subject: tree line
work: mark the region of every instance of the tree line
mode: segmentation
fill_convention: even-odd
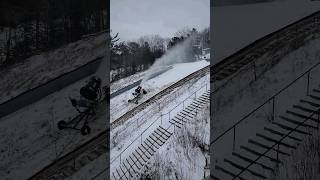
[[[104,0],[23,0],[2,0],[0,3],[0,66],[4,66],[13,64],[29,57],[33,55],[53,49],[63,45],[69,43],[79,40],[83,35],[95,33],[103,31],[107,29],[109,19],[107,11],[108,2]]]
[[[202,48],[206,48],[209,47],[209,28],[208,28],[201,32],[199,32],[194,28],[191,29],[187,28],[183,28],[175,33],[172,38],[164,38],[158,35],[154,35],[144,36],[135,41],[120,41],[119,34],[116,34],[111,44],[111,69],[110,81],[113,82],[137,73],[148,69],[155,61],[158,58],[165,54],[167,51],[180,44],[192,36],[194,39],[190,45],[190,54],[195,55],[200,55]],[[196,59],[190,59],[190,61],[194,61]]]

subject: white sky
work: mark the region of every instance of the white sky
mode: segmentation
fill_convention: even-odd
[[[136,39],[144,35],[157,34],[163,37],[172,37],[175,32],[185,27],[195,27],[199,30],[210,26],[210,0],[111,0],[111,21],[110,23],[112,31],[112,35],[119,31],[119,37],[123,40],[131,40]]]

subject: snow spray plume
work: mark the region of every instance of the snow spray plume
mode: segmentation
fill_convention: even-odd
[[[157,59],[155,61],[151,67],[148,70],[141,83],[142,85],[149,79],[151,79],[153,75],[157,72],[162,71],[167,68],[168,68],[172,65],[179,63],[184,63],[193,61],[194,57],[193,52],[193,43],[192,43],[196,35],[192,35],[187,39],[182,42],[183,43],[178,44],[171,49],[167,51],[164,55]]]

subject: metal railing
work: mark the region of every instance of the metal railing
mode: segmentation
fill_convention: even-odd
[[[284,136],[278,141],[276,142],[270,147],[255,159],[252,161],[237,174],[233,178],[233,179],[237,179],[237,178],[241,179],[239,176],[247,170],[254,164],[262,157],[266,155],[270,150],[274,150],[276,145],[276,155],[275,159],[277,160],[277,166],[279,163],[279,148],[280,144],[286,137],[290,136],[290,134],[297,130],[300,126],[304,125],[308,120],[312,119],[314,115],[317,115],[317,130],[319,130],[319,124],[320,118],[319,116],[320,108],[315,112],[314,112],[309,116],[307,117],[294,128],[291,130]],[[310,130],[309,128],[309,132],[311,132]]]
[[[198,95],[198,93],[197,92],[205,88],[206,92],[208,89],[210,84],[208,83],[206,83],[196,90],[190,95],[182,101],[179,103],[166,113],[161,113],[161,115],[156,119],[146,128],[133,140],[132,141],[131,143],[114,158],[112,159],[110,164],[113,164],[118,158],[121,165],[123,157],[123,155],[129,147],[131,147],[134,143],[138,142],[142,143],[144,138],[142,137],[145,137],[149,135],[147,132],[156,122],[159,122],[160,125],[162,125],[165,117],[167,116],[167,118],[169,121],[173,114],[173,111],[180,107],[181,107],[183,110],[186,105],[186,101],[192,99],[196,99]],[[140,119],[140,118],[141,117],[137,118]],[[158,105],[157,103],[156,106]],[[175,132],[175,129],[174,130]]]
[[[298,80],[307,75],[307,81],[306,90],[306,94],[309,95],[310,87],[310,74],[313,69],[317,67],[320,63],[319,61],[305,72],[303,73],[298,77],[279,91],[264,102],[264,103],[257,107],[249,113],[242,118],[229,128],[222,133],[216,138],[212,141],[211,140],[210,146],[214,145],[217,142],[221,139],[228,133],[231,131],[233,131],[233,151],[235,150],[236,140],[236,130],[237,126],[250,117],[250,116],[261,108],[268,103],[270,103],[272,100],[272,121],[274,121],[275,117],[275,110],[274,112],[275,106],[275,98],[284,91],[292,85],[296,83]]]

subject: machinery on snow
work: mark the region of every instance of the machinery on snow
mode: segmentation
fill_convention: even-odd
[[[83,136],[84,135],[90,134],[91,129],[90,128],[88,124],[88,120],[92,117],[96,116],[97,112],[96,111],[97,106],[102,99],[102,96],[101,79],[95,76],[90,79],[88,83],[80,89],[80,97],[79,99],[71,98],[69,97],[71,103],[74,108],[78,111],[79,115],[78,117],[71,120],[71,121],[67,122],[63,120],[59,121],[57,125],[59,130],[66,129],[70,129],[79,130]],[[81,127],[79,128],[78,126],[82,120],[83,122]]]
[[[138,86],[132,94],[134,96],[133,98],[128,100],[129,103],[134,102],[132,103],[138,104],[138,101],[142,98],[142,94],[147,94],[147,91],[140,86]]]

